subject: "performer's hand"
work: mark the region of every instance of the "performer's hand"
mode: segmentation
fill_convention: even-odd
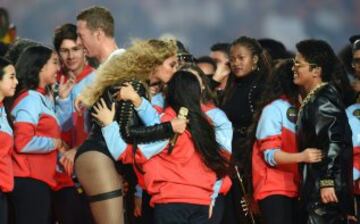
[[[101,98],[99,102],[93,107],[95,112],[96,113],[92,113],[92,116],[96,118],[99,121],[105,126],[109,125],[114,120],[115,114],[115,103],[112,103],[111,108],[111,110],[108,108],[103,98]]]
[[[64,99],[68,97],[75,83],[75,75],[73,73],[69,73],[69,77],[67,81],[65,83],[65,76],[61,76],[59,85],[58,94],[61,99]]]
[[[321,188],[320,190],[320,194],[322,203],[326,204],[329,203],[337,203],[338,201],[338,199],[335,193],[335,188],[333,187],[327,187],[325,188]]]
[[[318,149],[312,148],[306,148],[301,154],[303,158],[302,157],[302,162],[309,163],[316,163],[321,161],[323,156],[322,155],[322,151]]]
[[[55,148],[61,153],[64,153],[69,150],[70,147],[68,146],[66,142],[60,139],[56,139],[52,140],[54,141]]]
[[[353,215],[347,215],[347,216],[348,223],[357,223],[358,221],[357,217]]]
[[[59,161],[62,165],[64,168],[66,174],[70,176],[73,174],[74,162],[75,157],[77,148],[73,148],[63,153],[62,156]]]
[[[140,197],[135,196],[134,199],[134,216],[136,217],[140,217],[142,214],[142,198]]]
[[[139,107],[142,101],[141,97],[138,94],[134,89],[132,85],[129,83],[124,83],[119,90],[118,94],[117,95],[117,100],[127,100],[131,101],[134,105],[135,107]]]
[[[171,121],[172,128],[174,133],[178,133],[181,134],[186,130],[187,124],[188,121],[184,119],[176,117],[177,118],[173,118]]]
[[[217,68],[215,72],[215,73],[212,78],[214,78],[212,79],[218,82],[222,82],[224,79],[225,78],[229,76],[230,72],[230,68],[228,64],[226,63],[219,63],[217,64]]]
[[[58,138],[54,138],[53,140],[54,146],[54,148],[58,150],[59,151],[64,152],[65,150],[64,146],[65,147],[63,140],[62,140]]]
[[[77,111],[79,116],[81,116],[83,112],[84,107],[82,101],[83,103],[82,95],[80,95],[77,97],[76,98],[74,102],[74,107],[76,111]]]

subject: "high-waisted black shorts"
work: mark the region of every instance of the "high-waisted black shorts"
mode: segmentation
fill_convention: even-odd
[[[96,151],[100,152],[104,154],[110,158],[115,161],[113,157],[111,155],[109,151],[105,141],[101,134],[100,130],[95,130],[90,133],[88,139],[84,141],[85,142],[81,145],[79,147],[76,154],[75,159],[76,160],[80,155],[89,151]]]

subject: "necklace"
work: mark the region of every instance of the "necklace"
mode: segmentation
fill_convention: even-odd
[[[327,82],[323,82],[319,84],[309,92],[302,102],[300,107],[299,112],[298,114],[300,115],[302,111],[306,104],[308,104],[315,94],[323,87],[328,84]]]

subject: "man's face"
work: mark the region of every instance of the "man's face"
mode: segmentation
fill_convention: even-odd
[[[202,70],[205,75],[209,75],[210,76],[214,75],[215,71],[215,69],[212,64],[208,63],[204,63],[206,62],[202,63],[198,63],[197,66]]]
[[[90,30],[87,25],[87,22],[82,20],[78,20],[77,23],[77,29],[78,39],[77,44],[81,43],[85,50],[87,56],[92,57],[96,57],[98,54],[98,43],[95,32]]]
[[[62,62],[66,69],[71,71],[75,73],[82,69],[84,67],[85,63],[85,58],[84,51],[83,47],[76,42],[76,41],[69,39],[64,39],[61,44],[59,50],[59,55]]]
[[[307,62],[301,53],[296,53],[295,59],[294,60],[294,64],[292,69],[294,73],[294,76],[293,81],[296,85],[307,88],[307,87],[312,86],[312,85],[314,81],[315,73],[314,75],[315,69],[311,67],[315,65],[308,62]]]
[[[215,60],[216,63],[219,64],[224,64],[228,63],[229,60],[227,56],[224,52],[220,51],[213,51],[210,53],[210,57]]]
[[[360,79],[360,50],[357,50],[353,53],[352,66],[354,69],[355,73],[354,75],[358,78],[356,79]]]

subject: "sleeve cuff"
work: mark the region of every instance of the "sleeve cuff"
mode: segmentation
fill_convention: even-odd
[[[140,198],[142,198],[143,189],[138,185],[136,185],[135,188],[135,192],[134,196]]]
[[[275,167],[277,164],[275,160],[274,155],[276,151],[281,150],[279,149],[268,149],[264,151],[264,159],[267,164],[273,167]]]
[[[357,181],[360,177],[360,171],[358,169],[354,168],[353,169],[353,181]]]
[[[145,111],[146,107],[147,109],[148,104],[147,100],[143,97],[141,97],[142,102],[141,103],[139,107],[134,107],[136,111]]]
[[[335,186],[334,180],[330,179],[323,179],[321,180],[320,181],[320,188],[333,187]]]
[[[112,131],[117,131],[117,126],[118,126],[116,121],[114,121],[108,125],[105,126],[101,128],[102,133],[105,134]]]

